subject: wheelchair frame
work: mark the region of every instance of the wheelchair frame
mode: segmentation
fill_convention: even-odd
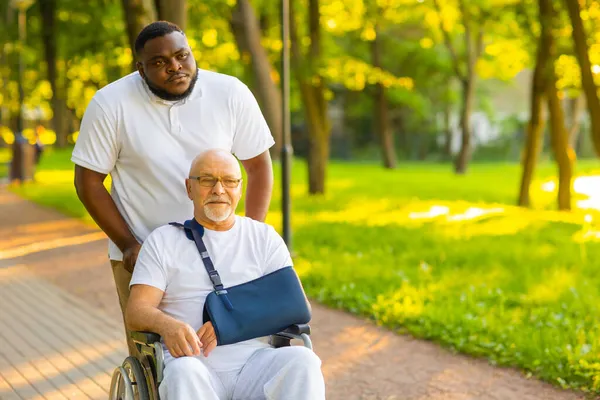
[[[139,353],[135,357],[130,355],[123,362],[121,366],[116,367],[113,373],[109,393],[109,400],[160,400],[158,388],[163,379],[164,359],[163,348],[160,335],[150,332],[132,332],[131,336]],[[301,340],[304,346],[312,351],[312,343],[310,337],[310,325],[293,325],[278,333],[270,336],[269,344],[275,348],[290,346],[293,339]]]

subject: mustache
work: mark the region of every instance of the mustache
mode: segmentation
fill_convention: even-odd
[[[166,80],[166,83],[173,81],[173,80],[183,76],[187,77],[189,75],[185,73],[178,73],[173,75]]]
[[[219,202],[226,203],[230,205],[231,205],[231,203],[230,199],[216,196],[217,197],[211,197],[207,199],[204,201],[204,205],[215,202]]]

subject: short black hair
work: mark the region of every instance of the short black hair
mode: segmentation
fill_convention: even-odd
[[[139,55],[141,51],[149,40],[159,37],[161,37],[174,32],[179,32],[184,35],[185,35],[181,28],[179,28],[176,24],[166,21],[156,21],[144,27],[135,40],[134,47],[136,55]]]

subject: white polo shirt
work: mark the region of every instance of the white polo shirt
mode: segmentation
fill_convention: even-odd
[[[241,160],[251,159],[269,149],[274,142],[267,124],[253,95],[246,85],[235,77],[199,69],[196,85],[189,97],[177,102],[161,100],[151,92],[138,72],[132,73],[104,87],[97,92],[86,109],[71,160],[76,164],[91,170],[112,175],[111,196],[134,236],[141,244],[154,228],[173,221],[181,222],[193,215],[193,204],[187,197],[185,183],[192,160],[204,150],[215,148],[228,150]],[[116,245],[109,240],[109,258],[122,261],[122,254]]]

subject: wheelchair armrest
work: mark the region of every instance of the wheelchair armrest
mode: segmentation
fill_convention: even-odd
[[[298,335],[305,334],[310,335],[311,332],[310,325],[306,324],[294,324],[282,331],[281,333],[287,333],[293,335]]]
[[[309,336],[311,330],[309,324],[295,324],[276,334],[270,336],[270,342],[271,345],[276,348],[290,346],[291,344],[291,340],[294,339],[302,340],[304,346],[312,350],[312,343]]]
[[[131,333],[131,337],[135,343],[150,345],[151,345],[156,342],[160,342],[161,337],[157,334],[152,332],[136,331],[132,332]]]

